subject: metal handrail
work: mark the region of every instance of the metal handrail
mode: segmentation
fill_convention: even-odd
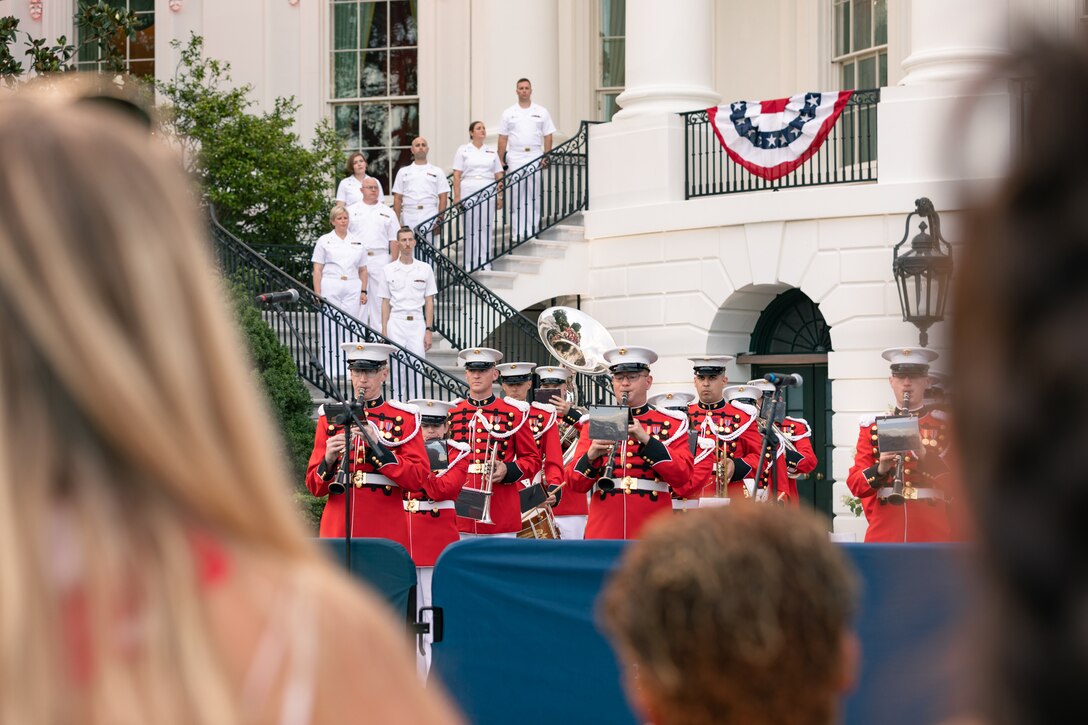
[[[389,340],[340,308],[318,297],[313,290],[275,265],[224,228],[209,206],[210,228],[219,265],[228,282],[243,284],[248,294],[256,295],[272,291],[293,288],[299,290],[299,301],[284,305],[286,315],[314,348],[341,396],[353,397],[349,379],[344,374],[345,367],[341,360],[339,344],[351,341],[379,342],[393,345],[397,350],[390,359],[387,389],[394,391],[411,391],[413,397],[448,398],[464,397],[467,393],[467,385],[431,363]],[[334,395],[320,372],[311,366],[308,351],[299,347],[279,315],[264,317],[281,340],[285,340],[301,376],[328,396]]]
[[[790,173],[772,181],[756,176],[730,158],[717,138],[706,110],[681,113],[685,123],[685,199],[698,197],[809,186],[877,181],[877,105],[880,99],[880,89],[856,90],[818,151]]]
[[[578,134],[540,157],[453,205],[443,213],[425,220],[415,227],[417,257],[431,265],[435,273],[437,287],[434,326],[455,348],[490,347],[502,351],[506,361],[526,361],[545,364],[553,358],[539,338],[535,323],[471,276],[470,271],[481,268],[482,262],[469,269],[463,263],[465,250],[464,223],[466,214],[487,208],[494,199],[514,186],[540,180],[553,168],[551,179],[569,183],[552,184],[549,188],[562,189],[565,203],[558,203],[556,194],[542,195],[542,218],[534,234],[555,225],[588,206],[588,128],[593,122],[583,121]],[[595,403],[611,401],[614,397],[608,375],[579,375],[574,379],[581,400]],[[519,234],[509,224],[509,211],[496,217],[496,227],[502,216],[503,228],[499,246],[493,247],[489,262],[530,240],[533,235]],[[437,225],[441,230],[440,239],[434,243],[430,240]],[[516,196],[506,193],[507,202]]]
[[[423,221],[415,227],[418,236],[431,235],[435,247],[465,270],[473,272],[483,268],[588,206],[588,128],[597,121],[582,121],[576,134],[546,153],[513,170],[440,213]],[[496,199],[504,201],[502,209],[496,209]],[[536,196],[536,203],[518,201]]]

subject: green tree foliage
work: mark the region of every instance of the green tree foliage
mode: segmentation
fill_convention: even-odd
[[[83,2],[79,4],[75,17],[76,25],[81,31],[80,37],[84,46],[92,46],[96,48],[101,69],[114,74],[126,73],[125,40],[135,40],[141,24],[139,16],[134,12],[112,6],[105,1],[95,3]]]
[[[236,315],[248,346],[258,381],[268,397],[271,408],[280,428],[293,480],[297,482],[294,494],[296,503],[305,521],[316,532],[325,499],[313,497],[304,484],[305,472],[315,433],[315,421],[310,417],[313,405],[310,395],[298,376],[295,364],[288,349],[280,343],[272,329],[265,323],[260,312],[252,303],[250,293],[244,285],[236,284],[232,292]]]
[[[293,130],[296,104],[292,98],[277,98],[269,112],[253,113],[250,86],[232,87],[229,64],[204,57],[202,37],[193,35],[185,46],[174,40],[181,59],[174,79],[157,85],[161,97],[167,102],[166,128],[185,148],[188,166],[201,182],[205,195],[215,206],[223,224],[247,244],[293,244],[314,239],[327,229],[327,211],[342,153],[338,136],[326,120],[316,126],[313,145],[307,149]]]

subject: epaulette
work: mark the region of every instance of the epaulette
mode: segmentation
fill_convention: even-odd
[[[859,417],[859,427],[869,427],[875,423],[877,415],[875,414],[868,414]]]
[[[754,416],[758,414],[758,409],[753,406],[735,401],[730,401],[732,406],[746,413],[751,416]]]
[[[395,408],[407,412],[415,414],[419,414],[419,410],[417,406],[390,399],[386,399],[386,403]]]
[[[465,400],[464,398],[460,397],[458,397],[451,401],[450,402],[451,406],[455,406],[459,404]]]
[[[557,411],[554,405],[546,403],[541,403],[535,401],[531,403],[531,407],[535,407],[545,411],[554,415]]]
[[[792,442],[793,442],[812,436],[812,429],[805,419],[788,416],[784,418],[783,435]],[[790,431],[785,429],[785,423],[788,421],[794,421],[803,425],[805,429],[804,433],[794,435],[790,435]]]
[[[321,404],[318,409],[317,413],[319,418],[325,415],[325,410],[324,412],[325,405]]]
[[[447,445],[452,447],[459,452],[452,460],[447,460],[447,468],[438,473],[438,477],[441,477],[453,469],[458,462],[470,453],[471,447],[467,444],[452,440],[446,439]]]
[[[936,409],[930,412],[930,416],[939,421],[943,422],[947,422],[948,418],[948,415],[946,411]]]
[[[665,408],[662,408],[654,406],[654,410],[658,412],[678,420],[687,421],[688,417],[686,413]]]
[[[447,445],[456,449],[460,451],[467,452],[470,450],[470,446],[468,444],[458,441],[450,439],[446,439],[445,441]]]
[[[502,400],[508,404],[520,410],[524,413],[529,412],[530,406],[528,403],[514,399],[506,395]]]

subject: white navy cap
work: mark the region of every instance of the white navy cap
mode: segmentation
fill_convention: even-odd
[[[743,385],[735,385],[727,386],[724,390],[724,396],[727,401],[742,400],[747,400],[758,401],[762,396],[762,391],[754,385],[748,384]]]
[[[496,366],[500,375],[500,382],[513,384],[518,383],[527,382],[531,380],[535,364],[527,362],[515,362],[498,365]]]
[[[569,381],[570,375],[570,371],[562,367],[544,366],[539,366],[535,371],[541,382],[565,382]]]
[[[344,353],[348,368],[358,370],[378,370],[387,364],[390,354],[394,352],[396,348],[392,345],[359,341],[360,342],[348,342],[340,344],[340,348]]]
[[[773,393],[775,390],[775,386],[767,380],[760,378],[748,381],[746,385],[756,388],[763,393]]]
[[[408,404],[416,406],[420,412],[422,424],[429,425],[440,425],[446,422],[448,414],[453,407],[452,403],[447,402],[435,399],[427,399],[415,399],[408,401]]]
[[[468,348],[458,352],[458,360],[467,369],[481,370],[493,367],[502,359],[503,354],[497,350],[490,348]]]
[[[609,365],[610,371],[614,373],[627,372],[648,371],[650,367],[658,358],[657,353],[648,347],[625,346],[608,349],[603,354],[604,359]]]
[[[650,397],[647,402],[657,407],[681,409],[686,410],[695,397],[694,393],[679,391],[674,392],[663,392]]]
[[[883,351],[882,357],[889,361],[892,374],[927,375],[929,371],[929,364],[940,356],[934,351],[926,348],[908,347],[890,348]]]
[[[734,356],[726,355],[716,356],[693,357],[687,358],[693,362],[693,370],[696,375],[712,376],[720,374],[724,372],[726,367],[730,361],[734,360]]]

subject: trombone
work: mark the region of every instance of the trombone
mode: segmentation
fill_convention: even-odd
[[[476,434],[479,429],[476,424],[483,428],[487,436],[484,461],[469,465],[468,473],[480,475],[479,487],[464,485],[456,502],[460,504],[458,514],[485,524],[493,523],[490,516],[491,496],[493,492],[492,476],[496,468],[499,443],[491,434],[493,427],[481,411],[477,410],[474,420],[473,431],[473,448],[477,441]]]

